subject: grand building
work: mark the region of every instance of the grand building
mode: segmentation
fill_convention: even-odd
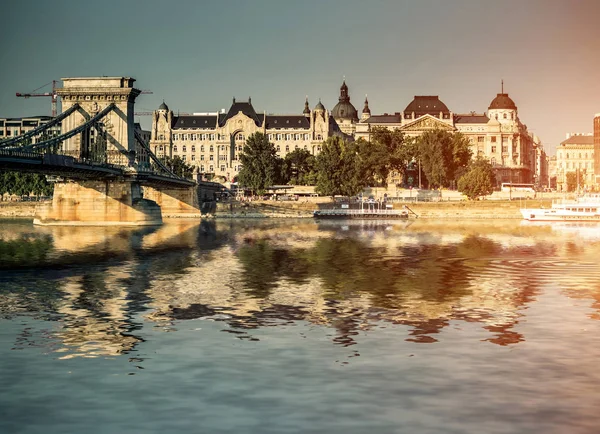
[[[366,97],[360,118],[356,108],[351,102],[348,86],[344,80],[340,88],[339,100],[330,113],[320,101],[312,110],[306,98],[303,112],[296,114],[271,114],[256,112],[250,98],[246,101],[233,101],[228,111],[195,113],[191,115],[176,116],[164,102],[153,114],[150,144],[153,151],[160,156],[178,156],[196,167],[197,171],[210,177],[218,176],[231,181],[240,170],[239,156],[248,137],[257,132],[264,133],[275,146],[279,156],[283,157],[296,149],[305,149],[315,155],[319,153],[322,143],[330,137],[336,135],[352,139],[370,139],[372,129],[378,127],[399,130],[408,136],[417,136],[434,129],[463,133],[470,141],[473,155],[488,159],[495,168],[497,182],[535,183],[541,186],[548,186],[548,162],[540,140],[519,120],[517,106],[507,93],[501,92],[491,102],[486,113],[455,114],[436,96],[415,96],[403,111],[392,113],[372,114]],[[391,182],[401,182],[398,178]]]
[[[502,91],[491,102],[486,113],[471,112],[467,114],[455,114],[436,96],[415,96],[403,111],[390,114],[372,115],[366,99],[363,116],[356,126],[355,137],[369,140],[372,129],[378,127],[402,131],[407,137],[419,136],[425,132],[437,129],[452,132],[460,132],[469,139],[474,157],[478,156],[488,159],[495,169],[497,182],[535,183],[541,186],[547,185],[547,158],[539,138],[528,131],[526,126],[519,119],[517,106],[507,93]]]
[[[178,116],[163,102],[153,114],[150,145],[157,156],[178,156],[190,164],[196,166],[198,171],[209,176],[219,176],[229,181],[240,171],[239,156],[248,137],[257,132],[265,134],[276,147],[277,153],[282,158],[296,149],[308,150],[312,154],[317,154],[321,149],[322,143],[333,135],[345,136],[331,113],[323,105],[320,101],[311,110],[307,97],[302,113],[289,115],[277,114],[257,113],[250,98],[246,101],[239,101],[234,98],[228,111],[199,113],[191,115]],[[349,120],[344,127],[349,132],[356,113],[348,110],[349,98],[346,91],[336,107],[336,114],[343,120]]]

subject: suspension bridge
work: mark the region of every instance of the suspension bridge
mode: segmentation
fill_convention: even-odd
[[[176,175],[157,158],[134,125],[134,103],[141,91],[133,87],[135,79],[127,77],[62,78],[63,87],[55,89],[62,101],[63,111],[51,121],[24,134],[0,141],[0,169],[51,175],[55,177],[53,200],[51,204],[42,204],[36,211],[34,223],[44,225],[154,225],[162,223],[163,212],[172,215],[199,214],[199,187],[204,196],[220,189],[220,184],[198,182]],[[59,135],[48,134],[55,125],[61,126]]]

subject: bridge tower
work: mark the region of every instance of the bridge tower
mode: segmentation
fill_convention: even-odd
[[[62,123],[62,133],[68,132],[85,123],[91,118],[111,104],[116,105],[115,109],[102,119],[103,128],[106,134],[106,162],[123,166],[130,166],[134,163],[136,146],[133,127],[134,123],[134,107],[135,99],[142,92],[132,86],[136,79],[129,77],[77,77],[73,78],[62,78],[63,87],[57,89],[57,94],[61,97],[63,111],[67,110],[76,103],[80,106],[78,113],[67,117]],[[88,151],[89,139],[84,132],[63,142],[63,153],[78,158],[86,158]]]

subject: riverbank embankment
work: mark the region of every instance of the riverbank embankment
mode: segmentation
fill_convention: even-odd
[[[420,218],[451,219],[521,219],[520,208],[551,207],[551,199],[532,199],[526,200],[520,199],[509,201],[484,201],[437,202],[398,202],[390,204],[394,209],[404,209],[405,206],[409,208]],[[195,214],[187,216],[177,216],[181,218],[198,219],[202,217],[219,218],[311,218],[315,209],[331,209],[335,207],[341,207],[341,203],[334,203],[328,198],[317,198],[322,200],[304,201],[263,201],[241,202],[237,201],[219,202],[214,213],[205,215]],[[37,202],[0,202],[0,218],[33,218]],[[353,204],[353,208],[361,205]]]

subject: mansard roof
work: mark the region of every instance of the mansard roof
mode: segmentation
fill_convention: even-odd
[[[391,115],[386,114],[382,115],[373,115],[364,121],[366,123],[401,123],[402,121],[401,117],[399,113]]]
[[[266,129],[277,129],[281,128],[286,129],[299,128],[306,129],[310,129],[310,122],[308,118],[304,115],[266,115]]]
[[[484,124],[488,123],[490,119],[484,114],[478,114],[473,113],[469,114],[458,114],[454,116],[454,120],[456,124],[475,123],[479,123]]]
[[[186,115],[184,116],[173,116],[173,123],[172,128],[177,129],[214,129],[216,125],[217,119],[217,115]]]
[[[237,102],[233,98],[233,102],[227,114],[224,119],[220,122],[221,126],[225,124],[228,120],[236,115],[241,112],[245,115],[250,118],[255,122],[257,126],[260,126],[261,120],[255,111],[252,105],[250,100],[246,102]]]
[[[584,135],[576,134],[578,135],[573,135],[559,144],[564,145],[593,145],[594,143],[594,136],[592,135]]]

